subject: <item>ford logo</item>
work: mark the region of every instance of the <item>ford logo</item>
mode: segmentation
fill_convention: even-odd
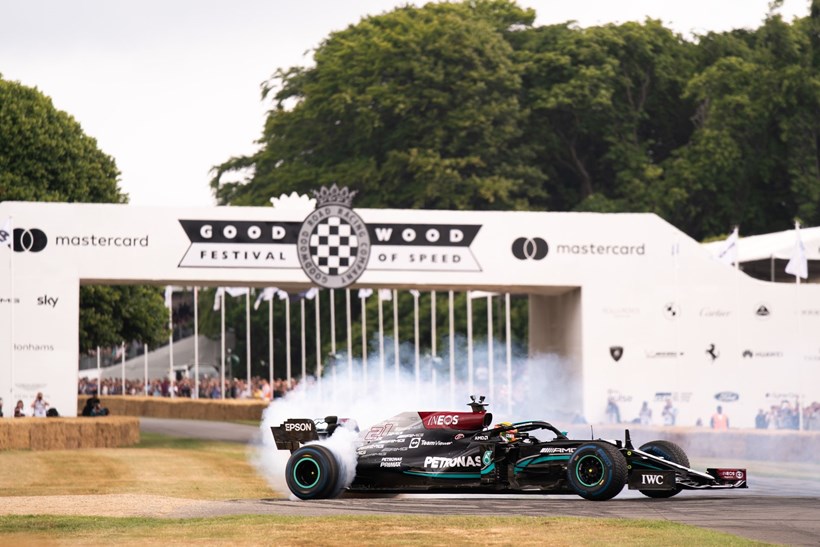
[[[735,392],[723,391],[715,394],[715,399],[722,402],[735,402],[740,398],[739,394]]]

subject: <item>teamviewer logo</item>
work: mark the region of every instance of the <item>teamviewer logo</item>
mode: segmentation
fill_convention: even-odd
[[[42,251],[47,246],[48,240],[46,235],[42,230],[35,228],[28,229],[16,228],[13,231],[13,247],[15,252],[30,252],[34,253]]]

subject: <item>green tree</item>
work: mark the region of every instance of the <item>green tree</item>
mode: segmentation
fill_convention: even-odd
[[[622,211],[662,211],[675,205],[682,196],[664,182],[661,163],[688,139],[691,129],[688,119],[692,111],[691,103],[681,99],[686,83],[694,68],[694,46],[652,19],[640,24],[608,25],[583,29],[566,24],[546,26],[526,31],[513,37],[524,66],[524,103],[529,112],[526,128],[527,137],[535,142],[537,166],[549,176],[546,193],[551,197],[543,206],[553,210]]]
[[[0,200],[126,203],[127,197],[118,187],[119,172],[113,159],[98,149],[96,141],[84,133],[79,123],[68,114],[56,109],[49,98],[37,90],[0,77]],[[131,286],[90,287],[82,286],[80,292],[80,348],[85,351],[99,345],[118,344],[123,341],[138,340],[153,344],[168,336],[160,289],[151,287]]]
[[[357,203],[361,206],[500,209],[523,208],[543,191],[543,174],[527,162],[532,154],[521,144],[520,69],[506,36],[532,24],[534,13],[502,0],[481,0],[461,4],[435,3],[420,8],[408,6],[380,16],[364,18],[359,24],[332,34],[315,50],[315,67],[280,70],[265,87],[263,95],[275,101],[267,119],[258,154],[231,159],[216,168],[212,185],[220,202],[238,205],[263,204],[272,196],[295,191],[302,193],[333,182],[361,191]],[[229,177],[250,168],[252,173],[244,182],[229,182]]]
[[[97,346],[114,346],[126,341],[139,341],[152,345],[157,345],[168,341],[168,312],[160,289],[156,287],[136,285],[123,286],[85,286],[81,287],[80,310],[80,351],[91,351]]]
[[[697,102],[696,129],[689,143],[679,149],[666,166],[668,175],[688,196],[686,205],[668,215],[671,221],[697,238],[724,233],[729,225],[738,224],[746,234],[789,229],[793,217],[798,216],[811,226],[820,223],[820,85],[818,37],[820,5],[814,0],[810,17],[788,24],[775,12],[770,13],[761,27],[752,32],[735,32],[708,36],[702,41],[703,57],[709,62],[689,82],[686,95]]]
[[[98,149],[96,141],[84,133],[80,125],[69,115],[55,108],[50,99],[36,89],[3,79],[0,74],[0,162],[0,200],[33,201],[104,202],[123,203],[128,199],[117,186],[118,170],[113,159]]]

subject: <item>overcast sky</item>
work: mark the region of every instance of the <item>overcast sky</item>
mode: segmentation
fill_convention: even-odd
[[[389,0],[0,0],[0,75],[36,88],[51,97],[56,107],[73,115],[104,152],[114,157],[121,172],[121,186],[134,205],[207,206],[215,204],[208,185],[210,168],[232,156],[254,152],[268,105],[260,101],[260,86],[277,68],[311,64],[310,52],[331,32],[358,22],[363,16],[378,14],[409,2]],[[519,5],[536,8],[538,25],[574,20],[582,26],[655,17],[683,35],[759,25],[767,12],[769,0],[520,0]],[[781,13],[787,20],[807,15],[810,0],[785,0]]]

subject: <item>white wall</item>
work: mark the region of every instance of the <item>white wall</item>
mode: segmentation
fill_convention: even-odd
[[[700,417],[707,421],[721,392],[737,393],[738,401],[722,403],[735,425],[750,425],[758,407],[771,402],[766,393],[804,393],[809,399],[820,399],[820,347],[816,334],[820,325],[820,286],[774,285],[754,280],[714,260],[699,244],[652,214],[627,214],[383,210],[355,210],[371,228],[393,229],[394,238],[389,244],[372,237],[369,265],[355,286],[469,290],[475,288],[546,294],[580,289],[581,327],[563,347],[579,347],[584,387],[578,405],[589,421],[601,420],[608,395],[620,398],[623,418],[634,418],[643,399],[652,403],[659,423],[661,403],[654,401],[658,393],[671,393],[680,410],[679,422],[690,424]],[[274,223],[294,233],[309,211],[279,210],[268,207],[148,208],[119,205],[2,202],[0,220],[12,216],[14,227],[43,230],[49,243],[39,252],[0,253],[0,391],[9,415],[12,397],[28,399],[40,389],[63,414],[73,415],[77,376],[78,286],[81,282],[275,286],[300,289],[311,285],[297,260],[294,244],[279,240],[192,244],[180,220],[262,226],[265,239]],[[518,258],[512,253],[516,239],[539,237],[550,246],[545,257],[531,250]],[[12,262],[13,273],[14,312],[14,387],[10,388]],[[449,234],[469,229],[479,229],[471,245],[448,241]],[[674,320],[664,316],[665,304],[674,303],[681,313]],[[58,297],[57,306],[37,306],[37,297]],[[617,362],[609,355],[611,346],[623,346],[623,357]],[[759,318],[754,312],[763,303],[772,311],[768,318]],[[705,352],[713,342],[721,355],[713,362]],[[440,238],[432,245],[422,235],[433,228]],[[418,238],[409,242],[407,228],[414,228]],[[742,358],[745,349],[753,351],[753,357]],[[34,351],[34,345],[55,348]]]

